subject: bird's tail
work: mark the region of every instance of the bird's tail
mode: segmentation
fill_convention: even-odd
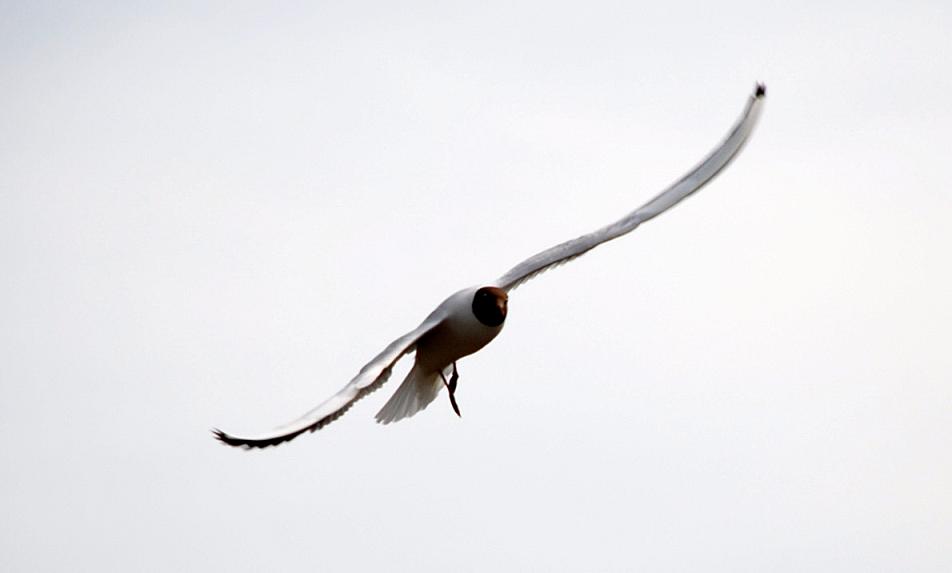
[[[375,416],[378,423],[387,424],[413,415],[427,407],[437,396],[444,385],[440,371],[426,372],[416,362],[413,367],[391,398]]]

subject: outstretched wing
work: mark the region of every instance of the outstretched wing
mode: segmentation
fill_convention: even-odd
[[[250,438],[243,438],[230,435],[218,429],[213,430],[215,437],[227,445],[246,448],[263,448],[277,445],[291,440],[305,432],[312,432],[322,428],[340,417],[358,400],[382,386],[389,378],[392,368],[401,357],[413,350],[416,343],[421,337],[439,324],[445,318],[446,312],[442,306],[436,310],[414,330],[397,339],[361,369],[359,373],[338,393],[297,419],[266,434]]]
[[[760,115],[767,90],[763,84],[757,84],[747,103],[743,112],[725,139],[697,166],[650,201],[616,222],[590,233],[545,250],[520,263],[497,280],[495,284],[506,291],[512,290],[524,282],[544,271],[567,262],[603,243],[627,234],[643,223],[662,213],[700,189],[722,171],[739,153],[747,141]]]

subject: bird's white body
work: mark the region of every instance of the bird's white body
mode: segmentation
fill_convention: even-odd
[[[375,417],[378,422],[386,424],[411,416],[428,406],[438,395],[457,360],[476,352],[493,340],[502,330],[504,323],[493,326],[482,323],[473,311],[473,299],[481,287],[477,286],[461,290],[447,298],[429,317],[440,317],[437,325],[420,337],[415,344],[415,358],[413,367],[396,391]]]
[[[457,292],[446,299],[438,308],[444,310],[443,318],[438,325],[424,335],[417,341],[415,363],[426,371],[441,371],[459,359],[474,353],[481,349],[494,339],[502,330],[504,324],[489,326],[482,323],[477,319],[472,310],[472,299],[479,287],[471,287]]]
[[[481,349],[501,332],[505,318],[508,293],[524,282],[543,272],[572,260],[601,244],[625,235],[692,195],[716,177],[741,151],[757,123],[766,94],[764,86],[758,84],[748,100],[743,112],[726,137],[710,154],[686,174],[648,202],[611,224],[543,251],[523,261],[487,286],[463,289],[447,298],[416,328],[393,342],[362,368],[352,380],[336,394],[299,418],[262,436],[251,438],[234,437],[216,429],[215,436],[226,444],[249,448],[261,448],[280,444],[308,431],[313,432],[340,417],[358,400],[380,387],[389,379],[392,368],[401,357],[416,350],[414,366],[395,393],[377,415],[378,422],[387,423],[415,414],[432,402],[446,383],[448,368],[452,366],[454,375],[456,361]],[[453,406],[459,414],[453,395],[455,376],[448,385]]]

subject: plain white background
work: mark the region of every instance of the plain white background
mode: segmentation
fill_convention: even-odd
[[[737,3],[487,2],[114,3],[4,2],[0,8],[0,569],[7,571],[947,571],[952,569],[952,393],[949,152],[952,16],[948,2]],[[506,330],[490,347],[461,363],[460,420],[444,397],[412,420],[382,428],[371,418],[395,384],[371,396],[325,430],[269,451],[241,452],[212,441],[210,427],[251,434],[294,418],[340,388],[360,366],[457,288],[492,279],[532,253],[610,222],[645,201],[699,160],[727,132],[757,79],[769,85],[764,119],[740,159],[700,194],[631,234],[514,291]]]

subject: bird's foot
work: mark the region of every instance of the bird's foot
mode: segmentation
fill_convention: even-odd
[[[455,393],[459,377],[455,362],[453,364],[453,371],[450,379],[448,382],[441,371],[441,376],[443,379],[444,384],[447,388],[451,405],[458,417],[461,417],[459,408],[455,398]]]

